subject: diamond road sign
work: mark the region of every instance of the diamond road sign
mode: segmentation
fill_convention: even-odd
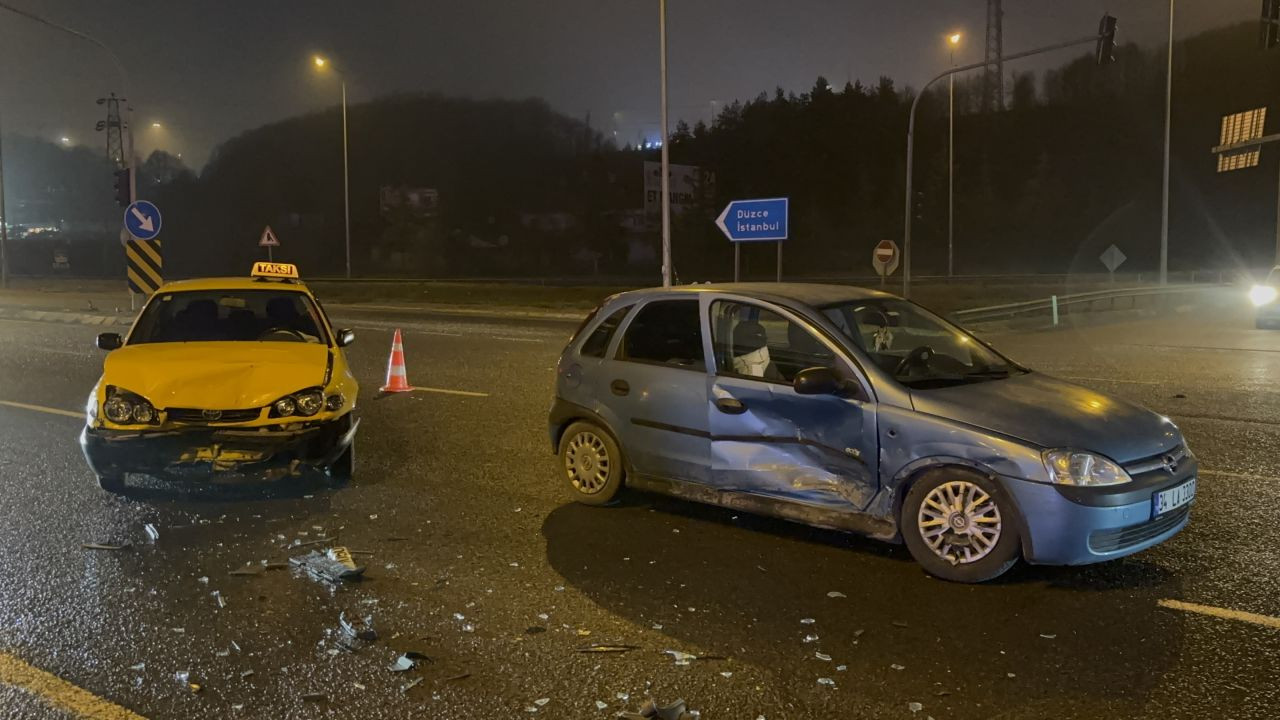
[[[781,241],[788,238],[788,198],[765,199],[735,200],[728,204],[715,223],[732,242]]]
[[[1106,249],[1100,257],[1100,260],[1109,271],[1113,273],[1124,263],[1127,257],[1120,249],[1113,244]]]

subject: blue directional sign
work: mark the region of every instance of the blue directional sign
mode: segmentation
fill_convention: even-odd
[[[727,237],[734,242],[769,241],[782,241],[788,238],[788,218],[789,198],[784,198],[737,200],[731,202],[716,220],[716,224]]]
[[[161,214],[157,207],[151,202],[139,200],[129,205],[124,214],[124,226],[133,237],[142,240],[150,240],[158,236],[161,228]]]

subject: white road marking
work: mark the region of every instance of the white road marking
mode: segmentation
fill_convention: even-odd
[[[0,405],[21,409],[81,419],[85,418],[84,412],[75,412],[43,406],[11,401],[0,400]]]
[[[418,386],[414,386],[413,391],[455,395],[470,397],[489,397],[489,393],[446,389]]]
[[[1275,481],[1280,481],[1280,477],[1258,475],[1254,474],[1237,473],[1221,471],[1207,470],[1200,470],[1199,474],[1203,476],[1231,478],[1248,480]]]
[[[488,336],[493,339],[507,341],[521,342],[538,343],[543,343],[547,341],[542,339],[532,338],[524,338],[505,336]]]
[[[1273,629],[1280,630],[1280,618],[1241,611],[1203,605],[1170,599],[1160,599],[1157,604],[1162,607],[1219,618],[1249,623]]]
[[[33,666],[12,655],[0,653],[0,683],[19,688],[41,699],[48,705],[79,718],[98,720],[146,720],[142,716],[93,694],[54,675]]]
[[[1160,385],[1164,383],[1153,381],[1131,380],[1115,378],[1103,378],[1063,375],[1057,375],[1059,378],[1068,380],[1092,382],[1106,382],[1149,385]]]

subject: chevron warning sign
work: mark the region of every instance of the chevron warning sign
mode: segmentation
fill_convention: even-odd
[[[161,240],[141,240],[134,238],[125,244],[129,290],[148,296],[154,293],[163,282],[163,266]]]

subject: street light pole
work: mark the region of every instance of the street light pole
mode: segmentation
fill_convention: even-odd
[[[1159,285],[1166,285],[1168,280],[1168,241],[1169,219],[1170,157],[1171,115],[1171,93],[1172,89],[1174,8],[1175,0],[1169,0],[1169,21],[1167,59],[1163,161],[1161,239],[1159,266]]]
[[[948,139],[948,254],[947,273],[949,278],[954,277],[954,118],[954,86],[955,74],[948,75],[949,82]],[[953,48],[950,55],[952,69],[955,67],[954,54]]]
[[[672,267],[671,244],[668,131],[668,91],[666,9],[666,0],[659,0],[660,18],[660,71],[661,109],[660,113],[661,131],[661,143],[660,152],[661,156],[662,230],[662,275],[663,287],[672,287]]]
[[[909,113],[906,154],[904,228],[903,257],[903,297],[910,297],[912,235],[911,231],[913,176],[914,132],[916,113],[920,101],[929,87],[939,80],[963,72],[986,67],[986,61],[953,68],[937,75],[924,84],[914,97]],[[1001,62],[1013,60],[1079,45],[1096,42],[1101,35],[1092,35],[1087,37],[1000,57]]]
[[[347,107],[347,101],[345,77],[341,81],[343,172],[344,204],[345,244],[345,272],[347,280],[352,277],[351,260],[351,247],[349,201],[348,148]]]
[[[8,220],[5,199],[6,190],[4,182],[3,159],[3,133],[0,129],[0,289],[7,289],[9,285],[9,279],[10,271],[8,251],[8,237],[7,230]]]

